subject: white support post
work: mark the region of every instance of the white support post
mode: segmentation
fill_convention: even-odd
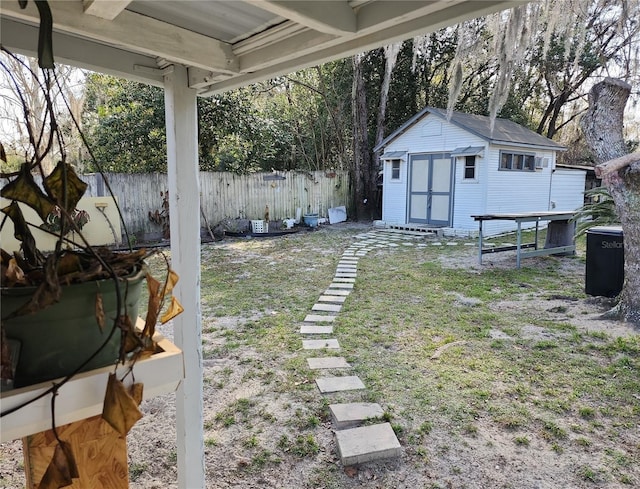
[[[185,379],[176,392],[176,414],[178,485],[179,489],[205,488],[203,425],[203,399],[200,282],[200,219],[197,111],[196,91],[188,88],[188,73],[185,67],[177,65],[164,76],[165,90],[165,107],[167,146],[172,266],[179,275],[180,279],[174,293],[186,310],[174,320],[174,342],[184,352]]]

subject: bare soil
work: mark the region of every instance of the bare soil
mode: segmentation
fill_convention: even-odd
[[[338,458],[331,423],[324,414],[309,409],[310,404],[317,403],[318,395],[311,385],[307,391],[286,391],[277,380],[288,375],[281,367],[296,354],[276,357],[248,348],[203,360],[204,382],[205,459],[208,488],[440,488],[517,488],[544,489],[588,487],[609,488],[640,487],[640,467],[637,458],[627,469],[629,484],[614,480],[576,478],[576,471],[597,465],[598,441],[587,447],[568,445],[561,455],[543,447],[547,443],[535,435],[526,446],[513,445],[514,433],[496,430],[493,426],[480,420],[473,436],[462,437],[443,426],[435,426],[425,438],[426,454],[404,446],[403,456],[397,461],[374,463],[354,468],[342,467]],[[168,488],[177,487],[175,431],[175,395],[165,395],[144,402],[142,408],[145,415],[128,435],[131,487],[137,489]],[[581,331],[601,331],[614,336],[638,335],[638,330],[627,324],[602,319],[601,315],[611,304],[605,299],[559,297],[551,299],[540,296],[541,291],[530,289],[526,300],[503,300],[490,305],[496,311],[526,308],[529,314],[545,315],[574,325]],[[250,312],[243,316],[221,317],[208,314],[206,308],[203,313],[203,339],[208,348],[224,348],[228,337],[223,333],[241,329],[248,322],[276,311]],[[0,487],[17,488],[24,486],[21,442],[0,444]],[[458,253],[442,255],[441,262],[444,267],[479,270],[475,248],[460,246]],[[568,281],[582,280],[585,265],[580,259],[560,260]],[[621,433],[620,443],[631,444],[630,451],[640,457],[640,419],[635,426]],[[312,428],[318,452],[293,442],[310,428],[304,424],[315,415],[320,423]],[[483,267],[514,268],[514,254],[504,253],[486,257]],[[221,414],[237,401],[251,399],[250,404],[235,404],[234,423],[225,425]],[[525,330],[533,338],[548,339],[551,333],[532,325]],[[508,338],[508,334],[497,329],[491,332],[497,338]],[[342,253],[342,249],[328,247],[324,252]],[[171,327],[165,327],[162,333],[171,338]],[[354,234],[370,228],[354,227]],[[283,437],[292,443],[284,449]],[[225,242],[208,246],[230,246]],[[299,382],[308,382],[308,378],[301,377]]]

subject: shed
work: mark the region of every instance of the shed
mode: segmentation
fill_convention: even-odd
[[[565,147],[512,121],[496,118],[492,127],[490,117],[454,112],[449,119],[446,110],[427,107],[406,122],[381,142],[374,150],[380,151],[383,175],[382,220],[392,226],[411,226],[443,229],[445,234],[460,235],[474,235],[477,231],[477,224],[471,216],[481,214],[518,213],[548,211],[572,211],[582,206],[585,181],[585,170],[556,167],[556,154]],[[497,234],[514,230],[515,223],[506,221],[488,222],[485,234]]]

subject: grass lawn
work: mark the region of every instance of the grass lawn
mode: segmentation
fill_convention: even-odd
[[[599,310],[584,293],[584,255],[564,258],[548,257],[524,260],[522,269],[515,270],[513,254],[502,265],[478,267],[473,246],[433,246],[430,240],[408,240],[414,246],[378,247],[359,260],[357,284],[334,324],[341,352],[354,367],[353,371],[333,371],[330,375],[359,375],[367,390],[321,397],[312,381],[321,374],[308,370],[305,359],[319,354],[302,350],[298,326],[330,282],[340,256],[362,230],[330,229],[272,240],[241,240],[204,248],[202,286],[205,365],[212,364],[205,378],[208,395],[223,401],[205,415],[206,442],[214,465],[221,461],[218,451],[235,442],[245,478],[270,469],[277,473],[285,465],[304,465],[305,487],[347,487],[352,482],[337,463],[323,464],[321,454],[330,458],[335,450],[328,428],[327,404],[342,401],[364,401],[381,403],[405,450],[401,464],[385,468],[396,475],[410,467],[412,474],[407,479],[426,487],[529,487],[539,479],[542,487],[612,487],[639,484],[637,460],[640,456],[638,429],[640,409],[640,342],[637,334],[613,335],[595,324],[592,313]],[[368,469],[376,480],[385,481],[384,466]]]

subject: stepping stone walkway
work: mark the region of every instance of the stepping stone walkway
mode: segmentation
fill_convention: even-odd
[[[338,452],[344,466],[358,464],[383,459],[400,457],[402,449],[390,424],[381,422],[360,426],[365,421],[369,422],[379,420],[384,416],[384,409],[377,403],[346,402],[328,405],[334,427]],[[357,266],[359,259],[374,249],[386,248],[399,249],[403,247],[409,248],[415,246],[415,240],[425,236],[412,236],[376,230],[355,236],[357,241],[344,251],[337,265],[334,279],[312,308],[312,312],[325,312],[331,315],[308,314],[305,318],[300,328],[300,335],[333,334],[333,327],[322,323],[334,322],[347,298],[357,283]],[[315,381],[321,394],[326,395],[336,392],[360,391],[367,388],[358,376],[346,376],[317,377]],[[352,368],[345,358],[333,356],[320,356],[306,359],[310,370],[348,369]],[[337,338],[327,339],[302,339],[302,345],[304,350],[340,350]],[[420,243],[416,245],[424,248],[427,244]]]
[[[345,466],[389,458],[398,458],[401,454],[401,447],[389,423],[380,423],[357,427],[364,422],[383,418],[384,412],[380,405],[373,403],[344,403],[330,405],[331,419],[334,426],[338,451],[342,462]],[[356,236],[357,241],[344,251],[337,265],[334,279],[312,308],[312,311],[338,313],[356,284],[358,260],[372,250],[383,248],[399,249],[403,247],[427,247],[426,243],[415,243],[415,239],[421,239],[426,236],[422,233],[412,236],[404,234],[400,231],[383,229],[361,234]],[[321,377],[316,379],[316,384],[322,394],[363,390],[367,388],[357,376],[344,377]],[[337,316],[310,314],[305,317],[304,322],[313,324],[300,326],[300,334],[333,334],[333,326],[319,325],[314,323],[333,322]],[[352,366],[342,357],[327,356],[306,359],[310,370],[335,369],[348,369]],[[329,349],[340,350],[337,338],[316,340],[302,340],[303,349],[325,350]],[[451,241],[444,243],[437,241],[430,244],[434,246],[456,246],[459,242]]]

